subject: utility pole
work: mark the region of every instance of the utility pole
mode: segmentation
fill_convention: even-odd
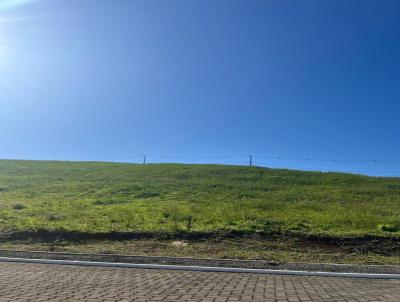
[[[251,168],[253,159],[252,155],[249,155],[249,165]]]
[[[143,164],[146,164],[147,155],[145,155],[147,154],[143,155]]]

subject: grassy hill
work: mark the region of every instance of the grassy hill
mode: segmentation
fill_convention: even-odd
[[[344,236],[364,236],[368,235],[396,237],[400,235],[400,178],[381,178],[335,173],[322,173],[235,166],[159,164],[140,165],[111,163],[22,161],[2,161],[0,163],[0,229],[1,233],[39,230],[90,233],[162,233],[175,234],[180,233],[207,234],[220,232],[243,234],[285,234],[339,237]]]

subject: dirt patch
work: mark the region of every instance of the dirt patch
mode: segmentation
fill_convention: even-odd
[[[323,249],[334,251],[343,251],[355,253],[366,253],[371,252],[383,255],[400,255],[400,238],[396,237],[380,237],[374,236],[352,237],[326,237],[308,236],[306,237],[299,237],[300,242],[306,245],[317,246]]]
[[[236,241],[245,240],[243,241],[254,240],[260,243],[269,243],[269,249],[272,242],[283,242],[292,249],[299,249],[305,251],[309,251],[318,250],[322,252],[333,253],[372,253],[385,256],[400,255],[400,237],[382,237],[374,236],[352,237],[332,237],[314,236],[294,234],[284,234],[274,233],[261,235],[257,235],[241,232],[218,232],[212,233],[178,232],[174,233],[130,232],[96,233],[89,233],[57,231],[38,230],[40,231],[22,232],[12,232],[0,234],[0,243],[22,241],[52,243],[56,243],[62,241],[74,243],[81,243],[93,241],[113,241],[117,242],[121,241],[154,239],[159,241],[172,240],[184,243],[186,247],[190,242],[207,241],[215,241],[215,242],[227,240]],[[281,248],[277,245],[276,249]]]

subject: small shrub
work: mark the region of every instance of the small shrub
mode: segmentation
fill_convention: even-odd
[[[20,203],[13,205],[12,209],[13,208],[15,210],[21,210],[25,208],[26,207],[22,204],[18,204]]]
[[[162,215],[164,219],[169,219],[171,215],[172,214],[166,211],[162,211]]]
[[[399,232],[400,230],[400,225],[386,224],[380,224],[378,227],[378,229],[384,232]]]

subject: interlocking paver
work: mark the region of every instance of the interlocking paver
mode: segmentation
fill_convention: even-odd
[[[212,302],[224,301],[303,302],[323,301],[364,302],[371,301],[400,302],[400,281],[392,280],[375,280],[319,277],[286,276],[228,273],[194,272],[113,268],[89,267],[12,263],[0,263],[0,302],[7,301],[68,301],[105,302],[109,301],[122,302],[134,301],[153,302],[159,301]]]

